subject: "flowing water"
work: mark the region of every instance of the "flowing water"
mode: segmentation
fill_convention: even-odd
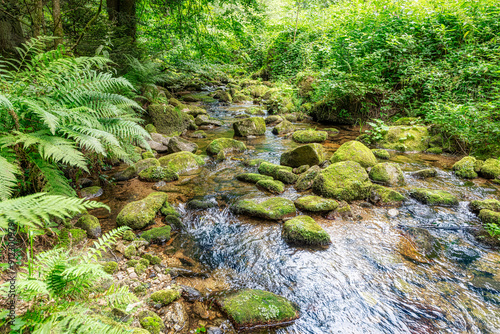
[[[326,248],[303,248],[290,246],[281,238],[281,225],[233,215],[228,208],[237,198],[270,197],[253,185],[235,181],[235,175],[242,172],[256,172],[256,168],[243,166],[239,158],[261,158],[278,164],[281,153],[297,145],[289,138],[274,136],[268,128],[265,136],[244,141],[249,151],[222,162],[214,162],[172,184],[171,195],[178,201],[185,228],[177,238],[179,246],[234,288],[255,288],[267,290],[286,297],[300,307],[301,317],[293,325],[274,330],[278,333],[500,333],[500,258],[498,252],[477,241],[472,232],[479,222],[466,205],[473,199],[498,198],[498,187],[484,180],[465,181],[454,176],[449,169],[458,158],[434,155],[392,153],[391,161],[399,163],[405,173],[407,185],[397,189],[404,194],[411,188],[420,187],[446,190],[461,198],[460,206],[454,208],[430,207],[410,199],[401,206],[397,217],[389,216],[387,208],[376,207],[360,202],[352,204],[354,216],[351,220],[328,220],[318,215],[312,216],[331,236],[332,244]],[[223,106],[216,103],[209,106],[211,115],[227,122],[221,128],[206,130],[208,138],[195,140],[203,151],[211,140],[218,137],[233,137],[231,121],[243,114],[250,105]],[[116,214],[125,203],[142,198],[152,191],[152,184],[132,180],[114,188],[114,193],[105,200]],[[330,155],[342,142],[355,139],[359,134],[359,129],[340,129],[340,134],[323,144]],[[217,200],[219,207],[200,212],[186,209],[182,202],[194,197]],[[438,168],[438,177],[425,180],[413,178],[410,172],[430,166]],[[415,260],[405,249],[415,247],[427,256],[424,261]],[[289,186],[281,196],[294,200],[302,195]],[[317,124],[297,123],[297,127],[325,127]],[[104,217],[112,228],[114,219],[112,215]]]

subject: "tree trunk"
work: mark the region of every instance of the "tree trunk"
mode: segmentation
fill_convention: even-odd
[[[121,31],[123,35],[128,36],[135,40],[136,36],[136,0],[107,0],[106,3],[108,14],[109,19],[114,22]]]
[[[0,53],[4,55],[10,54],[14,52],[16,47],[20,46],[25,40],[20,18],[16,14],[20,13],[20,11],[17,0],[8,0],[2,3],[3,7],[0,7]]]
[[[33,37],[37,38],[36,37],[40,36],[42,27],[43,19],[43,0],[36,0],[35,3],[34,21],[33,32]]]
[[[56,36],[56,38],[54,42],[56,48],[58,45],[63,43],[63,30],[61,13],[60,4],[60,0],[54,0],[52,2],[53,6],[53,10],[54,32],[54,36]]]

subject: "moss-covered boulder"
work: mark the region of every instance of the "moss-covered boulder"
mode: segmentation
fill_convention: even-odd
[[[271,115],[265,118],[265,124],[270,125],[277,124],[283,121],[283,118],[281,116],[277,115]]]
[[[299,312],[296,306],[283,297],[279,296],[267,291],[250,289],[246,289],[228,293],[222,295],[217,298],[217,303],[221,309],[228,317],[237,329],[250,329],[254,327],[279,325],[282,324],[287,324],[299,317]]]
[[[480,211],[485,209],[497,212],[500,212],[500,201],[499,201],[495,199],[487,199],[483,200],[474,200],[470,202],[469,206],[472,212],[477,213],[481,212]]]
[[[302,174],[306,172],[310,167],[309,165],[303,165],[299,167],[293,169],[293,173],[298,174]]]
[[[265,134],[266,128],[265,122],[263,118],[259,117],[253,117],[249,118],[243,119],[237,121],[233,123],[234,135],[237,137],[260,136]]]
[[[284,120],[278,124],[273,128],[272,133],[276,135],[278,135],[290,133],[294,131],[295,129],[294,125],[290,122],[288,120]]]
[[[137,317],[138,317],[140,325],[145,329],[151,334],[159,334],[164,331],[165,327],[165,326],[161,318],[154,312],[147,310],[140,312]]]
[[[311,195],[305,196],[299,198],[294,202],[297,208],[301,210],[309,211],[314,212],[323,212],[332,211],[336,210],[339,205],[338,202],[332,199],[328,199],[318,196]]]
[[[138,176],[141,181],[149,182],[153,182],[162,181],[169,182],[178,180],[179,178],[178,174],[169,167],[153,166],[155,167],[150,167],[140,172]]]
[[[379,205],[394,205],[399,204],[406,199],[402,194],[390,188],[385,187],[380,185],[373,185],[371,189],[370,197],[370,201],[374,204]]]
[[[477,172],[476,171],[476,162],[477,162],[476,158],[469,156],[463,158],[459,161],[454,164],[452,168],[455,172],[456,175],[462,178],[472,179],[473,178],[477,178],[478,176]]]
[[[163,205],[160,210],[163,215],[167,216],[172,215],[180,217],[180,215],[177,211],[171,204],[166,201],[165,201]]]
[[[212,141],[208,146],[206,150],[208,154],[213,155],[217,155],[221,152],[224,152],[226,154],[232,152],[244,152],[246,149],[246,145],[242,142],[234,139],[228,138],[219,138]]]
[[[101,226],[98,218],[94,216],[89,214],[86,214],[81,217],[80,217],[75,225],[77,227],[81,228],[87,232],[87,236],[91,238],[98,239],[101,235]]]
[[[128,226],[133,229],[141,229],[153,223],[157,212],[159,211],[168,197],[167,193],[155,192],[149,195],[145,198],[139,201],[130,202],[121,210],[116,219],[117,225],[120,226]]]
[[[499,226],[500,226],[500,213],[491,210],[485,209],[484,209],[480,211],[479,216],[478,216],[483,224],[495,224]]]
[[[157,133],[157,131],[156,127],[152,124],[149,124],[145,125],[145,129],[148,133],[152,134],[150,133]]]
[[[429,134],[426,127],[414,125],[412,126],[391,126],[388,130],[380,144],[383,148],[396,150],[404,152],[422,152],[428,149]]]
[[[256,183],[262,180],[273,180],[273,177],[270,176],[253,173],[243,173],[237,175],[236,178],[237,179],[244,182],[255,183]]]
[[[190,123],[190,119],[188,115],[180,110],[183,105],[179,102],[177,109],[175,106],[162,104],[152,104],[146,109],[152,121],[158,132],[163,134],[170,135],[177,133],[181,133],[188,128]]]
[[[133,241],[136,237],[135,233],[133,231],[129,230],[125,231],[122,237],[123,240],[129,241]]]
[[[410,196],[421,202],[425,204],[432,205],[451,206],[458,205],[459,202],[457,197],[448,192],[440,190],[436,190],[420,188],[417,188],[410,190]]]
[[[256,184],[258,187],[275,194],[279,194],[284,192],[285,188],[284,184],[280,181],[274,180],[265,179],[257,182]]]
[[[103,269],[106,273],[111,274],[113,274],[118,271],[119,267],[117,263],[114,261],[108,261],[110,262],[106,262],[103,266]]]
[[[198,150],[198,145],[194,143],[179,137],[175,136],[169,140],[167,147],[168,148],[167,153],[175,153],[184,151],[194,153]]]
[[[302,143],[320,143],[326,141],[328,137],[328,133],[325,131],[318,131],[311,129],[307,129],[309,130],[304,130],[296,131],[293,133],[292,138],[295,142]]]
[[[216,126],[218,127],[222,125],[223,123],[220,121],[216,119],[212,118],[207,115],[198,115],[195,120],[195,124],[198,126]]]
[[[288,216],[295,215],[296,209],[292,201],[285,198],[277,197],[275,198],[271,198],[259,203],[253,200],[239,200],[231,209],[236,213],[265,219],[274,220],[280,220]]]
[[[114,177],[116,181],[125,181],[135,177],[137,174],[137,170],[135,165],[130,165],[132,166],[129,166],[125,169],[119,172],[115,173]]]
[[[433,168],[428,168],[426,169],[419,170],[417,171],[412,173],[412,175],[418,178],[426,178],[433,177],[437,176],[437,170]]]
[[[440,147],[431,147],[426,150],[427,153],[436,154],[441,154],[443,153],[443,149]]]
[[[326,231],[311,217],[302,215],[293,218],[285,222],[282,232],[284,239],[289,243],[297,245],[311,245],[315,246],[324,245],[331,243],[330,237]]]
[[[80,191],[80,197],[86,199],[93,199],[99,197],[103,194],[103,190],[101,187],[97,186],[89,186],[91,187],[82,188]]]
[[[381,149],[373,149],[371,150],[375,157],[379,158],[380,159],[386,159],[384,160],[390,159],[390,154],[387,150]]]
[[[336,162],[320,172],[315,179],[313,183],[313,191],[318,195],[329,198],[334,198],[340,200],[350,201],[354,200],[365,199],[369,197],[372,184],[369,179],[369,177],[365,170],[359,163],[352,161]]]
[[[276,179],[286,184],[294,184],[298,179],[298,175],[292,172],[284,170],[278,170],[276,174]]]
[[[170,238],[171,226],[166,225],[168,226],[165,226],[153,228],[142,233],[141,237],[145,239],[147,241],[151,243],[161,244],[169,240],[170,240]]]
[[[312,187],[314,180],[317,176],[321,170],[320,166],[315,165],[317,166],[312,166],[299,176],[295,185],[295,189],[300,192],[305,191],[312,188]]]
[[[155,292],[150,296],[150,300],[155,304],[159,304],[163,306],[169,305],[180,297],[180,292],[178,289],[170,288],[168,289],[160,290]]]
[[[264,96],[267,92],[269,89],[270,88],[264,85],[252,85],[245,88],[245,93],[247,93],[253,97],[254,98],[260,98]]]
[[[166,167],[175,172],[181,174],[187,171],[198,168],[204,165],[205,161],[201,157],[189,152],[184,151],[167,155],[162,157],[158,160],[161,166]]]
[[[134,245],[130,245],[126,248],[125,249],[123,255],[126,257],[124,258],[130,259],[137,255],[137,249]]]
[[[229,91],[223,90],[217,90],[213,96],[214,98],[224,102],[231,103],[232,101],[232,97]]]
[[[141,156],[143,160],[144,159],[155,158],[155,157],[154,153],[150,151],[145,151],[147,152],[143,152]]]
[[[374,181],[378,183],[388,186],[401,186],[405,185],[405,179],[403,173],[401,169],[397,164],[393,163],[389,163],[380,163],[373,166],[369,173],[369,177]]]
[[[490,179],[496,179],[500,178],[500,160],[496,159],[487,159],[482,165],[480,170],[480,174],[484,177]]]
[[[311,165],[309,166],[317,165],[324,161],[324,153],[322,144],[312,143],[314,144],[309,144],[303,145],[285,152],[281,155],[280,162],[281,165],[292,167],[299,167],[303,165]]]
[[[159,167],[160,165],[159,161],[157,159],[153,158],[147,158],[149,159],[144,159],[137,162],[136,163],[135,165],[136,173],[139,173],[146,169],[150,168],[151,167]]]
[[[356,141],[349,141],[340,146],[337,150],[333,155],[330,160],[333,163],[344,161],[352,161],[356,162],[365,168],[374,166],[378,162],[374,155],[370,149],[360,142]]]
[[[287,166],[277,165],[264,161],[262,162],[261,162],[258,168],[259,173],[261,174],[270,176],[277,179],[278,171],[282,170],[290,172],[294,171],[293,170],[293,168]]]

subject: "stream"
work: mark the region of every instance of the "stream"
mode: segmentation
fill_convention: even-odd
[[[271,134],[272,127],[268,127],[265,136],[241,140],[247,145],[247,152],[234,155],[222,162],[210,162],[200,170],[191,172],[171,184],[168,200],[175,199],[185,227],[177,236],[174,244],[203,265],[210,272],[232,288],[254,288],[266,290],[283,296],[300,306],[301,316],[293,325],[270,331],[279,333],[500,333],[500,257],[497,251],[478,241],[472,233],[479,220],[468,208],[468,202],[475,199],[498,198],[499,187],[483,179],[466,181],[455,176],[450,170],[457,157],[447,155],[391,153],[390,161],[399,163],[405,174],[407,186],[395,188],[403,194],[416,187],[447,190],[461,199],[458,207],[450,208],[424,205],[412,199],[406,200],[395,215],[389,215],[389,208],[373,206],[362,201],[352,203],[353,219],[328,220],[319,215],[311,215],[331,236],[332,244],[326,248],[305,248],[290,246],[281,238],[281,224],[234,215],[228,208],[237,199],[269,196],[254,185],[237,181],[234,176],[243,172],[256,172],[256,167],[246,167],[241,161],[250,158],[261,158],[279,164],[280,154],[298,145],[289,138]],[[114,185],[100,200],[110,206],[113,214],[100,217],[105,231],[115,227],[115,216],[126,203],[143,198],[153,190],[153,184],[134,179]],[[205,130],[207,138],[200,139],[188,138],[199,145],[198,154],[204,154],[206,146],[215,138],[233,137],[232,121],[243,115],[252,104],[222,105],[217,102],[206,106],[210,115],[225,122],[222,127]],[[360,128],[337,127],[341,133],[323,143],[328,158],[343,143],[360,135]],[[220,206],[201,211],[187,209],[185,202],[191,198],[216,200]],[[428,263],[417,262],[402,251],[409,242],[427,255]],[[438,177],[418,180],[411,172],[428,167],[437,168]],[[294,200],[303,195],[289,186],[281,196]],[[297,129],[314,127],[318,129],[332,127],[308,122],[297,122]]]

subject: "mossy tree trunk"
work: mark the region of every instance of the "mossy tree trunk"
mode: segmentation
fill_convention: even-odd
[[[56,38],[54,42],[56,47],[63,42],[63,34],[64,36],[62,21],[60,2],[60,0],[53,0],[52,2],[53,8],[53,12],[54,32],[54,36],[56,36]]]

